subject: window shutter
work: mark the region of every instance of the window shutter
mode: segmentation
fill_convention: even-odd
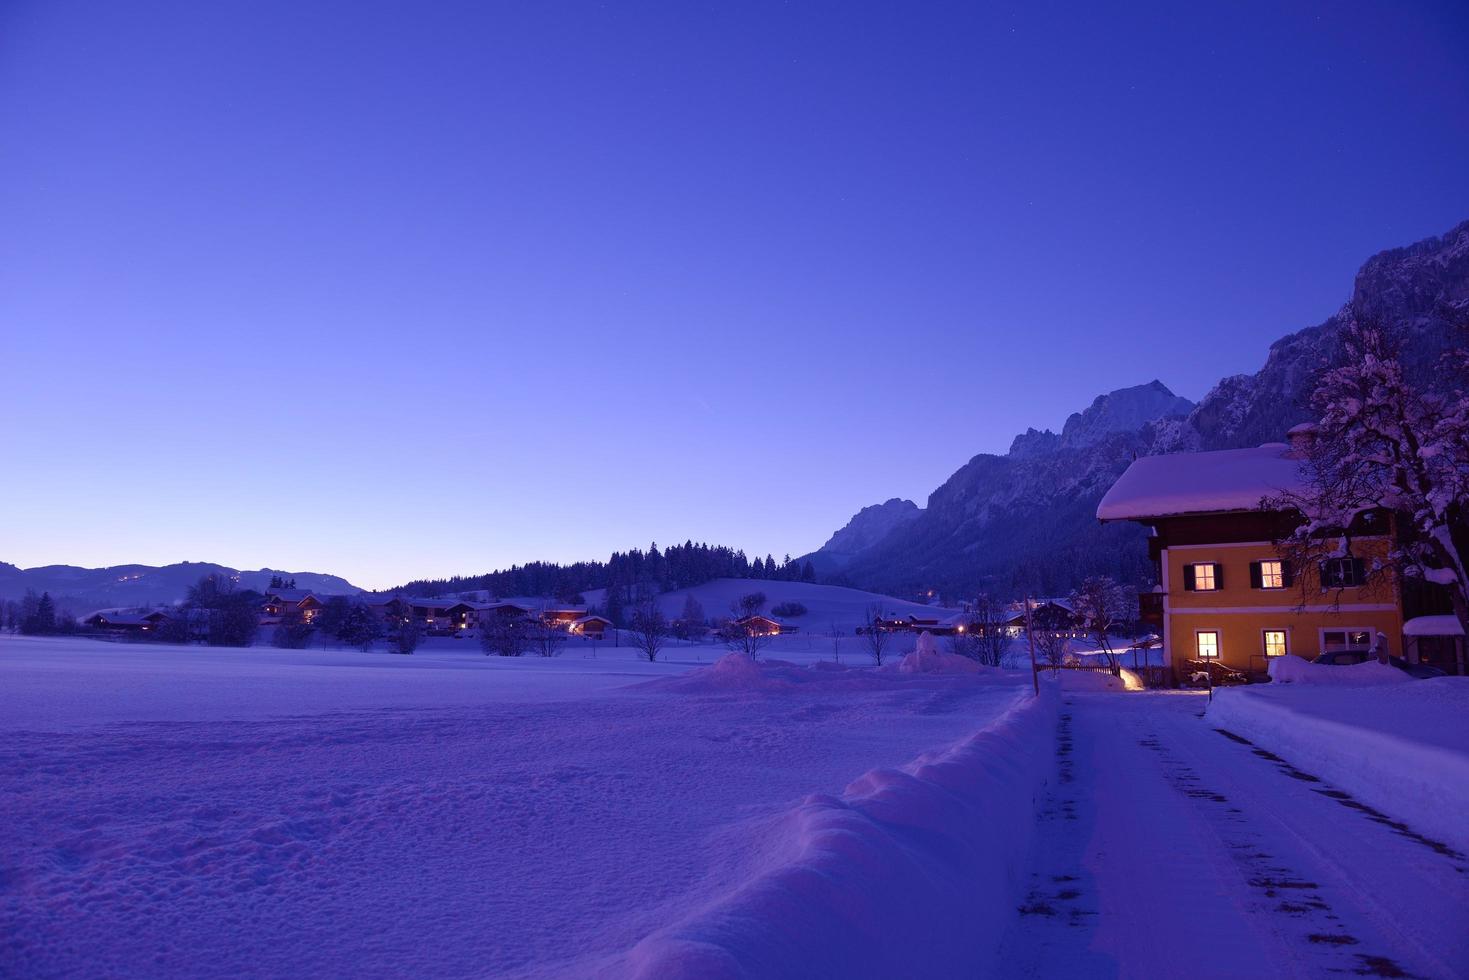
[[[1282,579],[1282,583],[1285,588],[1289,588],[1293,586],[1293,566],[1289,561],[1281,560]]]
[[[1336,583],[1332,565],[1330,561],[1322,561],[1318,566],[1320,583],[1323,588],[1335,587]]]
[[[1263,588],[1263,584],[1261,562],[1257,561],[1253,561],[1249,563],[1250,583],[1251,589],[1259,589]]]
[[[1185,591],[1194,591],[1196,587],[1195,570],[1193,564],[1185,564],[1183,567],[1184,587]]]
[[[1213,563],[1214,579],[1214,586],[1215,590],[1220,590],[1224,588],[1223,569],[1222,564],[1218,563]]]
[[[1351,558],[1352,574],[1352,581],[1354,585],[1360,585],[1365,583],[1365,564],[1363,559],[1359,558]]]

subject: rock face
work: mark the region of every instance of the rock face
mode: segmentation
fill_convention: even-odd
[[[914,521],[923,511],[912,501],[894,497],[881,504],[868,506],[859,511],[844,527],[839,530],[811,557],[819,572],[830,572],[844,567],[857,555],[873,547],[890,534]]]
[[[19,599],[27,589],[40,593],[48,592],[64,607],[76,615],[84,615],[97,609],[174,603],[184,598],[189,588],[205,575],[215,574],[233,578],[239,587],[262,591],[267,588],[273,575],[295,580],[297,587],[332,594],[354,594],[362,591],[343,578],[321,573],[270,570],[242,571],[211,563],[182,562],[160,567],[134,564],[92,569],[65,565],[56,565],[22,569],[0,562],[0,599]]]
[[[922,511],[910,504],[909,518],[866,545],[868,534],[842,540],[840,552],[828,551],[847,528],[811,557],[819,571],[839,581],[889,592],[937,588],[961,594],[986,589],[1004,594],[1065,592],[1087,574],[1105,573],[1138,583],[1151,575],[1142,528],[1123,524],[1098,525],[1094,510],[1100,498],[1136,455],[1251,446],[1280,439],[1289,427],[1308,418],[1314,376],[1339,356],[1341,329],[1352,315],[1382,319],[1403,331],[1405,365],[1428,388],[1442,381],[1434,367],[1441,352],[1466,340],[1463,324],[1469,319],[1469,221],[1443,236],[1373,256],[1358,273],[1350,302],[1322,324],[1289,335],[1271,345],[1265,364],[1257,374],[1226,377],[1196,406],[1156,381],[1100,396],[1087,409],[1071,416],[1060,434],[1032,429],[1016,437],[1006,456],[976,455],[935,491]]]

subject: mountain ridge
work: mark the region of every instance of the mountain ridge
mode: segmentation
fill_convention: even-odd
[[[1469,318],[1469,220],[1443,235],[1374,254],[1356,272],[1349,301],[1324,321],[1273,341],[1258,372],[1224,377],[1196,405],[1171,393],[1159,380],[1109,392],[1069,418],[1061,433],[1031,428],[1016,436],[1007,455],[981,454],[972,457],[932,493],[912,520],[890,530],[881,540],[843,559],[831,580],[897,594],[934,588],[962,593],[979,589],[1050,594],[1068,590],[1084,575],[1103,573],[1139,583],[1152,574],[1141,527],[1096,522],[1095,503],[1137,455],[1245,447],[1280,439],[1289,427],[1308,418],[1312,378],[1339,357],[1341,329],[1352,315],[1388,320],[1403,329],[1405,369],[1421,384],[1432,388],[1438,380],[1433,367]],[[825,557],[820,549],[807,557],[821,570]]]
[[[38,593],[48,592],[62,605],[79,615],[96,609],[176,603],[185,597],[188,588],[205,575],[218,574],[233,578],[241,588],[264,590],[274,575],[294,580],[299,588],[330,593],[355,594],[364,591],[340,576],[314,572],[292,572],[274,569],[243,570],[207,562],[185,561],[162,566],[126,564],[96,568],[59,564],[23,568],[0,561],[0,600],[20,599],[28,589]]]

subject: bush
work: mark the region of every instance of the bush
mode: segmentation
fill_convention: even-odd
[[[806,615],[808,610],[802,603],[793,601],[787,601],[779,604],[773,607],[771,611],[774,616],[779,617],[798,617]]]

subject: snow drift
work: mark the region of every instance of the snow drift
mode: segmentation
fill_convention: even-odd
[[[982,975],[1022,894],[1024,864],[1034,827],[1035,803],[1052,765],[1058,696],[1052,687],[1038,699],[1022,690],[1009,710],[977,734],[945,750],[927,754],[900,769],[874,769],[852,783],[840,796],[813,795],[774,820],[752,874],[737,886],[708,896],[680,921],[645,938],[606,969],[606,975],[645,978],[943,976]]]
[[[1372,659],[1356,665],[1337,665],[1312,663],[1293,654],[1271,659],[1268,670],[1273,682],[1283,684],[1291,683],[1317,685],[1340,685],[1351,686],[1400,684],[1414,680],[1408,674],[1390,665]]]
[[[1218,689],[1207,711],[1208,723],[1252,740],[1381,811],[1410,823],[1414,829],[1469,854],[1469,824],[1463,817],[1469,810],[1469,736],[1462,723],[1469,710],[1469,679],[1448,677],[1427,680],[1316,687],[1297,684]],[[1345,667],[1304,664],[1323,671],[1345,673],[1360,671],[1369,664]],[[1370,664],[1403,677],[1395,668]]]

